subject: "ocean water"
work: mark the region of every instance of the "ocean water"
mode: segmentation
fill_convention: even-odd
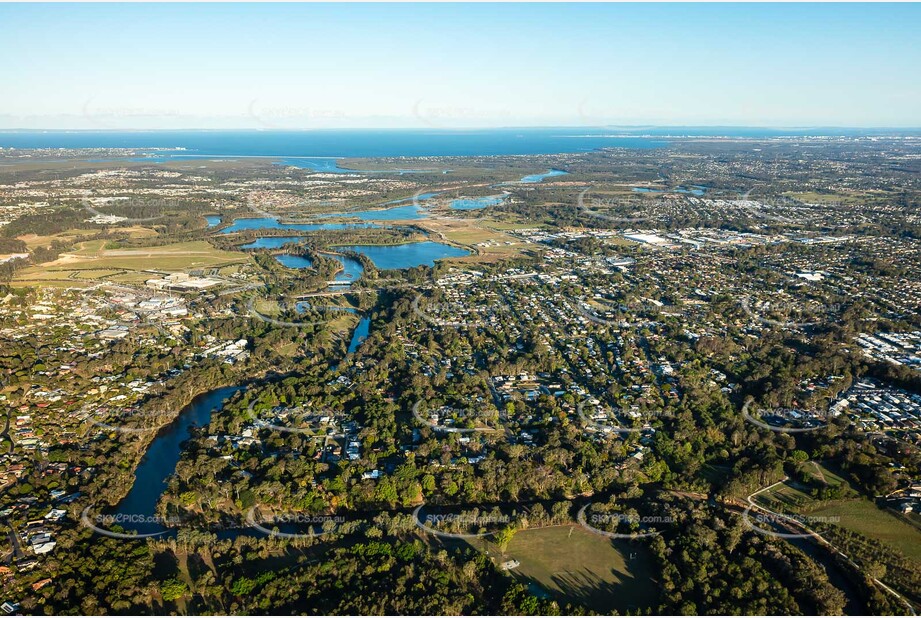
[[[346,172],[335,163],[336,158],[553,154],[588,151],[607,147],[652,148],[667,145],[661,138],[623,136],[607,130],[576,128],[546,129],[517,129],[459,130],[323,130],[301,131],[152,131],[140,132],[104,131],[0,131],[0,148],[112,148],[165,149],[171,152],[153,152],[145,160],[156,162],[172,157],[193,157],[212,156],[226,158],[260,156],[281,158],[284,164],[308,167],[321,171]]]
[[[864,129],[831,127],[784,128],[730,127],[611,127],[514,128],[469,130],[431,129],[353,129],[303,130],[96,131],[28,130],[0,131],[0,147],[25,149],[46,148],[106,148],[161,149],[173,152],[152,152],[141,160],[156,162],[178,155],[228,158],[262,156],[283,159],[284,164],[302,166],[323,171],[341,172],[334,159],[360,157],[476,156],[570,153],[613,147],[636,148],[654,148],[666,146],[669,138],[709,136],[762,138],[790,136],[918,135],[918,130]]]

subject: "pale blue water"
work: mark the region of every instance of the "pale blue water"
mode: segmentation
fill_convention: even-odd
[[[25,148],[97,148],[174,149],[178,152],[155,152],[141,160],[153,162],[167,160],[171,155],[234,158],[252,156],[280,157],[288,163],[315,166],[323,171],[344,171],[334,162],[293,160],[295,156],[333,159],[361,157],[475,156],[545,154],[581,152],[610,147],[653,148],[664,146],[667,142],[660,138],[624,135],[626,130],[579,128],[523,128],[519,129],[459,130],[416,129],[408,130],[364,130],[259,131],[255,130],[217,131],[0,131],[0,147]],[[651,135],[653,131],[644,129],[643,135]]]
[[[399,245],[378,246],[374,245],[355,245],[336,248],[343,250],[352,250],[367,256],[380,269],[399,269],[410,268],[422,265],[434,266],[435,260],[451,257],[458,257],[469,255],[469,251],[437,242],[426,241]]]
[[[703,196],[706,192],[708,188],[701,185],[689,185],[690,188],[682,186],[673,189],[669,192],[699,196]],[[663,193],[665,190],[653,188],[641,187],[634,187],[631,191],[639,193]]]
[[[426,218],[425,210],[419,205],[414,203],[406,206],[401,206],[385,209],[352,212],[324,214],[323,217],[352,217],[357,218],[363,221],[378,221],[411,220]]]
[[[689,185],[690,188],[684,187],[678,187],[675,191],[679,193],[690,194],[696,196],[702,196],[707,192],[707,187],[700,185]]]
[[[259,218],[243,218],[234,220],[233,224],[222,230],[221,233],[228,234],[245,230],[275,229],[305,231],[330,230],[340,230],[354,228],[375,228],[380,226],[369,224],[353,224],[331,223],[309,224],[295,224],[281,223],[278,219],[266,217]]]
[[[280,165],[295,167],[305,169],[311,169],[318,172],[337,173],[356,173],[356,171],[339,167],[336,158],[320,158],[298,157],[288,157],[276,162]]]
[[[259,238],[250,243],[240,246],[241,249],[277,249],[287,244],[300,242],[301,240],[305,240],[305,237],[297,237],[285,236],[283,237],[265,237]]]
[[[343,266],[344,270],[339,272],[334,279],[337,281],[347,282],[357,280],[363,273],[363,267],[361,263],[353,258],[339,255],[329,254],[323,254],[338,260]]]
[[[308,258],[302,256],[296,255],[283,254],[276,256],[276,260],[286,267],[297,269],[310,268],[313,266],[313,262]]]
[[[204,217],[207,222],[207,227],[214,227],[218,225],[222,222],[222,217],[215,215],[207,215]]]
[[[383,205],[400,204],[408,202],[411,202],[415,199],[421,201],[426,200],[438,195],[438,192],[429,192],[427,193],[423,193],[413,196],[396,200],[389,201],[384,203]]]
[[[501,195],[497,196],[486,196],[474,198],[467,198],[457,199],[452,201],[450,207],[456,210],[477,210],[500,204],[504,201],[505,196]]]
[[[295,304],[295,309],[298,313],[302,313],[308,309],[315,308],[322,311],[337,312],[344,312],[353,314],[357,314],[357,309],[350,307],[345,307],[330,305],[314,305],[308,301],[300,301]]]
[[[366,317],[362,317],[353,334],[347,350],[350,354],[355,352],[360,345],[368,337],[370,326],[370,318]]]
[[[540,174],[536,174],[523,177],[519,182],[522,183],[536,183],[541,181],[546,178],[554,177],[568,174],[569,173],[561,170],[552,169],[547,172]]]
[[[334,278],[334,281],[338,281],[344,283],[348,283],[358,279],[363,273],[363,267],[360,262],[350,257],[334,254],[328,254],[324,253],[325,256],[335,259],[343,266],[343,270],[339,271]],[[284,254],[276,256],[276,260],[283,265],[289,268],[301,269],[306,268],[310,268],[314,265],[310,259],[302,256]]]

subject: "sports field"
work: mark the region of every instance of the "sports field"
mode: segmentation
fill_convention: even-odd
[[[514,536],[501,560],[517,560],[521,565],[511,571],[512,576],[530,585],[532,592],[539,594],[542,590],[563,602],[577,603],[601,613],[609,613],[615,610],[620,613],[656,605],[657,587],[654,577],[655,570],[652,558],[643,540],[616,541],[594,534],[579,526],[558,526],[520,531]],[[490,546],[492,556],[498,554],[498,548]]]

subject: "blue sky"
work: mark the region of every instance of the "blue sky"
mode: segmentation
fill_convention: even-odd
[[[608,124],[921,127],[921,7],[917,4],[79,4],[0,4],[0,128],[235,128],[591,126]]]

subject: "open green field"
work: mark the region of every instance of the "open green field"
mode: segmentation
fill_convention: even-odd
[[[815,500],[790,481],[767,492],[758,495],[756,499],[758,503],[778,512],[799,513],[812,517],[835,518],[834,524],[887,544],[897,549],[907,557],[921,562],[921,531],[889,512],[876,506],[873,502],[863,498],[857,498],[819,502]],[[804,470],[815,479],[822,479],[831,486],[847,484],[846,480],[828,468],[815,462],[809,462]]]
[[[158,273],[184,272],[192,269],[207,268],[222,268],[230,265],[243,263],[251,259],[247,254],[218,250],[205,241],[184,242],[161,246],[132,249],[105,249],[105,240],[81,242],[76,250],[61,255],[57,260],[25,269],[17,273],[16,283],[46,284],[56,282],[67,282],[70,286],[102,280],[139,283]]]
[[[838,517],[837,525],[863,535],[883,542],[897,549],[908,558],[921,562],[921,531],[867,500],[836,501],[824,507],[809,512],[809,516],[822,517]]]
[[[846,205],[852,205],[864,203],[876,199],[885,199],[889,194],[885,191],[875,190],[855,190],[850,192],[830,193],[820,193],[812,191],[802,192],[788,192],[784,194],[806,203],[821,204],[838,203]]]
[[[544,224],[540,223],[520,222],[500,221],[489,219],[479,219],[478,222],[485,227],[489,229],[493,229],[501,231],[506,230],[513,230],[537,228],[543,228],[548,227]]]
[[[653,607],[657,601],[657,588],[654,579],[655,568],[650,554],[642,541],[613,540],[594,534],[579,526],[557,526],[546,528],[519,531],[513,538],[500,562],[513,559],[521,562],[520,566],[511,571],[512,576],[530,585],[532,592],[546,591],[563,602],[577,603],[602,613],[609,613],[614,610],[624,613],[631,609]],[[499,549],[490,545],[490,553],[495,556]]]
[[[57,234],[49,235],[26,234],[18,237],[18,239],[24,241],[30,250],[40,246],[48,246],[55,241],[73,241],[81,236],[85,236],[97,234],[100,230],[88,229],[72,229]],[[129,227],[117,227],[109,228],[108,232],[115,233],[125,233],[132,238],[142,238],[153,237],[157,235],[156,231],[152,229],[139,226],[131,226]]]

